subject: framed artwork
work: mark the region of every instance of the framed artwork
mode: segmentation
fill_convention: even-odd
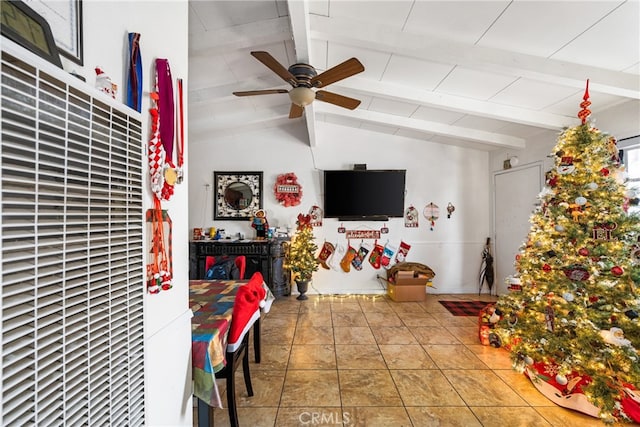
[[[248,220],[256,211],[262,207],[263,197],[262,186],[263,188],[263,172],[214,172],[214,220]]]
[[[27,4],[47,21],[51,29],[59,53],[79,65],[83,65],[83,37],[82,14],[82,0],[59,0],[55,1],[43,0],[26,0]]]

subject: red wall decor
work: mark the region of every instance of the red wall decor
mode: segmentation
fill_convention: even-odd
[[[302,187],[297,181],[297,176],[293,173],[278,174],[274,188],[274,193],[277,200],[280,204],[286,207],[298,206],[301,202],[302,196]]]

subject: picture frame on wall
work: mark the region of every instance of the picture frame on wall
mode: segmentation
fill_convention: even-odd
[[[261,209],[263,202],[263,172],[236,172],[216,171],[214,174],[214,220],[247,220],[251,218],[257,210]]]
[[[84,65],[83,52],[83,23],[82,0],[59,0],[55,1],[39,0],[26,0],[26,4],[34,10],[48,22],[56,45],[60,54],[61,55],[80,65]]]

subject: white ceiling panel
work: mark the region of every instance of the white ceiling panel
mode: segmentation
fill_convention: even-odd
[[[508,5],[511,1],[419,1],[415,3],[404,29],[405,31],[418,34],[428,34],[462,43],[475,44]]]
[[[457,67],[448,74],[446,78],[437,88],[437,92],[439,92],[481,100],[487,100],[515,81],[516,77],[480,71],[472,70],[461,67]]]
[[[444,64],[431,62],[398,55],[393,55],[390,59],[381,80],[386,83],[397,84],[412,84],[416,89],[427,90],[432,90],[450,73],[454,66],[449,64]]]
[[[547,58],[583,32],[586,25],[593,25],[603,16],[618,6],[619,2],[611,1],[566,1],[546,2],[547,7],[542,8],[533,1],[513,1],[500,17],[482,37],[477,45],[498,48]]]
[[[592,120],[602,113],[637,106],[640,99],[640,2],[636,0],[550,0],[442,1],[420,0],[303,0],[209,1],[189,0],[189,133],[210,140],[214,135],[232,135],[277,126],[306,127],[309,146],[316,145],[316,120],[388,134],[487,151],[502,147],[523,148],[529,139],[545,133],[556,134],[564,127],[576,124],[586,78],[590,78]],[[296,48],[320,73],[354,56],[364,65],[365,71],[354,76],[345,70],[337,72],[337,80],[322,90],[363,101],[354,111],[317,100],[307,108],[303,118],[288,119],[290,105],[287,93],[236,97],[231,92],[272,89],[291,89],[291,85],[249,53],[256,50],[266,51],[286,69],[296,61]],[[640,124],[631,123],[628,132],[640,134]]]
[[[624,70],[640,61],[640,27],[638,23],[640,15],[640,1],[634,0],[626,2],[604,17],[578,37],[551,57],[561,60],[619,71]]]

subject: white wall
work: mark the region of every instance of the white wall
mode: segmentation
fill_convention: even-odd
[[[87,1],[83,1],[84,55],[84,68],[64,60],[65,69],[85,76],[87,83],[93,85],[95,81],[94,67],[100,65],[119,87],[118,99],[124,102],[126,98],[126,73],[128,49],[127,33],[136,32],[141,34],[140,44],[143,66],[143,134],[146,159],[146,142],[150,131],[148,109],[150,105],[149,92],[153,87],[155,58],[168,58],[171,67],[173,79],[181,78],[185,80],[185,96],[187,92],[188,76],[188,4],[186,0],[174,1]],[[192,424],[191,391],[190,322],[188,306],[188,240],[187,211],[184,207],[188,205],[188,172],[186,182],[176,188],[176,192],[171,201],[162,203],[163,209],[167,209],[173,221],[173,238],[174,287],[169,291],[154,295],[147,294],[145,298],[145,344],[146,424],[152,426],[166,425],[175,426]],[[147,189],[144,205],[145,210],[152,206],[151,192]],[[148,170],[145,162],[144,171]]]
[[[407,260],[428,265],[437,273],[431,293],[453,293],[476,292],[481,250],[489,231],[489,196],[488,153],[475,150],[437,144],[321,122],[317,123],[317,146],[312,149],[308,146],[306,131],[298,121],[291,125],[248,133],[191,138],[189,161],[191,170],[189,227],[211,227],[224,228],[228,234],[244,233],[248,238],[255,235],[248,221],[213,221],[213,187],[213,171],[264,171],[264,205],[271,226],[294,227],[298,213],[307,213],[313,205],[323,206],[322,169],[351,169],[354,163],[366,163],[369,169],[407,169],[406,206],[413,205],[421,214],[424,207],[431,201],[440,207],[441,215],[432,232],[427,220],[421,215],[419,228],[405,228],[403,219],[395,218],[386,223],[390,233],[382,236],[381,243],[388,241],[397,246],[403,240],[412,245]],[[309,293],[380,293],[385,291],[375,275],[384,274],[384,270],[375,270],[367,263],[362,271],[343,272],[322,270],[314,275],[313,286]],[[273,194],[276,175],[294,171],[303,190],[302,204],[298,206],[286,208],[278,204]],[[345,236],[336,232],[340,224],[336,219],[325,219],[322,227],[314,228],[317,245],[321,246],[324,240],[346,244]],[[346,229],[381,229],[383,222],[345,222]],[[446,206],[450,202],[457,208],[450,219],[446,219]],[[357,247],[361,241],[351,241]]]

